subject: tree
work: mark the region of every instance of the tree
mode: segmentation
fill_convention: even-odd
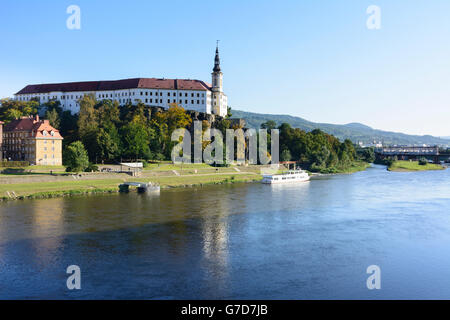
[[[285,161],[290,161],[292,158],[290,151],[288,149],[284,149],[281,154],[280,159],[280,160],[284,162]]]
[[[0,102],[0,121],[9,122],[13,120],[17,119],[23,116],[31,116],[37,114],[37,111],[39,104],[36,100],[26,101],[21,101],[9,99],[2,99]]]
[[[375,154],[374,149],[373,147],[369,148],[364,148],[362,152],[362,160],[367,162],[370,163],[374,162],[376,158]]]
[[[264,129],[271,130],[276,128],[276,122],[272,120],[268,120],[267,122],[261,124],[261,128]]]
[[[81,139],[86,135],[91,133],[91,131],[97,128],[98,124],[97,112],[95,108],[96,103],[97,103],[94,95],[86,95],[78,101],[80,106],[80,110],[79,112],[77,126],[78,124],[78,132]]]
[[[426,158],[425,157],[421,157],[418,162],[420,166],[421,165],[422,165],[424,166],[428,164],[428,162]]]
[[[52,108],[54,109],[47,110],[45,114],[45,118],[48,120],[49,120],[50,125],[57,129],[60,129],[60,117],[56,108]]]
[[[113,160],[118,156],[119,152],[119,145],[120,141],[118,136],[117,129],[112,126],[106,129],[100,128],[97,134],[96,139],[96,144],[98,148],[98,155],[100,158],[100,160]]]
[[[77,120],[78,122],[78,116],[76,115],[72,115],[70,111],[63,111],[60,115],[60,132],[61,134],[64,138],[63,142],[66,146],[73,142],[79,140],[78,131]]]
[[[232,108],[228,106],[227,109],[227,116],[226,114],[225,118],[231,118],[232,116]]]
[[[160,153],[164,154],[166,158],[170,158],[171,148],[177,143],[171,141],[171,136],[174,130],[181,128],[186,128],[190,126],[192,122],[192,118],[186,112],[183,108],[179,106],[174,102],[167,111],[163,112],[159,112],[155,114],[154,119],[152,119],[152,126],[155,130],[156,137],[159,141],[159,145],[161,146]]]
[[[164,119],[168,126],[169,134],[172,134],[173,131],[179,128],[186,128],[191,124],[192,120],[192,118],[186,113],[185,109],[180,106],[176,104],[171,104],[169,109],[164,114]]]
[[[312,171],[329,172],[337,172],[351,166],[356,157],[356,151],[354,146],[350,140],[346,140],[342,143],[335,137],[320,130],[316,129],[310,132],[306,132],[297,128],[292,128],[288,123],[284,123],[279,126],[280,134],[280,150],[286,153],[280,157],[287,157],[287,153],[284,149],[289,151],[292,159],[300,162],[301,166]],[[262,126],[271,128],[272,124],[268,121]],[[369,154],[368,157],[373,156]]]
[[[149,133],[145,126],[139,123],[131,122],[122,128],[123,150],[124,155],[128,157],[137,159],[141,157],[146,158],[150,158],[149,137]]]
[[[47,102],[43,104],[38,108],[40,109],[44,109],[46,112],[49,111],[55,110],[58,114],[61,114],[63,111],[60,101],[55,99],[52,99]]]
[[[81,141],[77,141],[70,144],[64,151],[63,158],[64,164],[67,168],[67,171],[80,172],[85,170],[89,165],[89,161],[87,153]]]
[[[19,119],[23,114],[20,110],[16,109],[8,109],[10,110],[6,110],[3,117],[2,117],[5,122],[9,122],[15,120],[15,119]]]
[[[112,124],[117,125],[120,121],[120,117],[119,119],[120,113],[119,105],[118,101],[104,100],[102,100],[96,107],[97,109],[98,125],[102,127],[107,127],[108,125],[112,123]]]

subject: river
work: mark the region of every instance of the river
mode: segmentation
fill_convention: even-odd
[[[409,173],[388,172],[383,166],[374,166],[365,171],[350,175],[323,176],[306,183],[291,185],[238,184],[164,190],[158,195],[121,194],[39,200],[16,201],[0,203],[0,299],[289,299],[450,299],[450,170]],[[81,270],[81,290],[68,290],[66,286],[66,267],[77,264]],[[381,271],[381,290],[368,290],[366,284],[369,274],[365,271],[369,265],[378,265]]]

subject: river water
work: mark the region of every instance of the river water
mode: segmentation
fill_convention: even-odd
[[[164,190],[158,195],[123,194],[0,203],[0,298],[7,299],[220,299],[450,299],[450,170],[409,173],[388,172],[383,166],[375,166],[365,171],[354,174],[320,177],[307,183],[273,186],[257,184],[240,184]],[[66,267],[77,264],[81,270],[81,290],[68,291]],[[381,290],[369,290],[366,285],[369,265],[378,265],[381,271]]]

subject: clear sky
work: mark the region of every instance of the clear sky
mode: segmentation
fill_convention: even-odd
[[[438,136],[450,136],[450,0],[361,0],[231,1],[174,1],[130,0],[126,1],[80,0],[2,0],[0,6],[0,97],[9,97],[28,84],[91,80],[109,80],[138,77],[192,78],[210,82],[216,39],[220,39],[220,48],[225,92],[232,108],[261,113],[291,114],[316,122],[340,123],[360,122],[379,129],[416,134],[432,134]],[[68,30],[66,8],[73,3],[81,7],[81,30]],[[381,30],[369,30],[365,24],[369,16],[365,11],[372,4],[381,8]]]

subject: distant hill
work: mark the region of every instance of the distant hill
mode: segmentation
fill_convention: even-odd
[[[368,144],[374,141],[380,141],[387,145],[395,144],[400,145],[417,145],[426,144],[431,145],[450,146],[450,139],[444,139],[428,135],[423,136],[411,135],[400,133],[384,131],[375,129],[360,123],[352,123],[341,125],[322,123],[316,123],[308,121],[302,118],[288,115],[283,115],[263,114],[247,112],[232,109],[232,118],[242,118],[246,120],[247,128],[259,128],[261,124],[269,120],[273,120],[279,125],[282,123],[289,123],[292,127],[301,129],[306,131],[310,131],[316,129],[320,129],[339,138],[341,140],[349,139],[355,143],[361,142]]]

